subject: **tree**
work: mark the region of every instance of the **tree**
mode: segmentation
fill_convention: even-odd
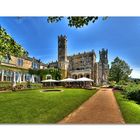
[[[68,21],[68,25],[71,27],[81,28],[82,27],[89,24],[90,22],[94,23],[98,18],[97,16],[91,16],[93,17],[89,16],[76,17],[68,16],[70,17],[66,17]],[[62,20],[64,17],[60,16],[61,17],[48,17],[47,21],[50,23],[56,23]],[[103,20],[107,19],[107,17],[103,17]]]
[[[129,77],[130,73],[131,75],[132,69],[130,69],[129,65],[123,60],[122,60],[118,57],[117,56],[111,64],[111,67],[109,73],[109,79],[113,81],[116,81],[117,83],[122,80],[127,81]]]
[[[16,42],[11,36],[6,33],[5,29],[0,26],[0,57],[8,57],[10,60],[11,56],[11,55],[20,57],[23,56],[28,56],[28,52],[20,45],[17,43]]]

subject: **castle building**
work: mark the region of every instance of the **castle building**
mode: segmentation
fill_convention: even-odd
[[[67,55],[67,37],[62,35],[61,35],[59,36],[58,37],[58,61],[49,63],[48,66],[49,67],[59,68],[61,71],[61,75],[62,79],[70,77],[71,78],[77,79],[78,78],[85,77],[93,79],[96,85],[103,85],[107,84],[108,80],[109,67],[108,62],[108,50],[103,49],[100,51],[99,52],[100,58],[99,62],[96,62],[96,55],[94,51],[95,50],[93,50],[89,52],[80,53],[70,56]]]
[[[72,55],[73,56],[68,56],[67,51],[67,37],[65,36],[60,35],[59,37],[58,35],[58,59],[56,62],[52,62],[48,64],[45,64],[38,60],[33,57],[34,58],[29,57],[25,57],[19,58],[20,57],[11,56],[11,60],[7,57],[5,57],[2,61],[0,57],[0,81],[7,81],[19,83],[29,81],[33,83],[36,83],[41,81],[39,76],[38,75],[30,74],[29,71],[31,69],[39,70],[40,69],[55,68],[59,68],[61,71],[61,77],[62,79],[67,78],[72,78],[76,79],[78,78],[85,77],[93,79],[95,84],[98,85],[104,85],[108,83],[108,75],[109,71],[108,58],[108,50],[102,49],[99,53],[99,62],[96,62],[96,54],[93,50],[89,52],[80,53]]]

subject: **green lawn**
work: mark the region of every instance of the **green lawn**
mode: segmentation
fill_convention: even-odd
[[[95,90],[75,89],[64,89],[64,91],[62,92],[51,92],[47,93],[43,92],[40,92],[40,90],[29,90],[17,92],[1,93],[0,94],[0,123],[44,123],[42,124],[49,123],[55,123],[61,120],[79,106],[96,92]]]
[[[115,95],[117,101],[120,107],[120,109],[124,118],[125,122],[131,124],[140,124],[140,105],[137,104],[133,101],[128,100],[124,98],[123,97],[125,96],[120,93],[122,92],[116,92]]]

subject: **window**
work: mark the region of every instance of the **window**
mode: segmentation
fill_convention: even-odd
[[[35,69],[39,69],[39,64],[34,62],[32,62],[32,68]]]
[[[4,71],[4,81],[12,81],[13,72],[9,71]]]
[[[48,79],[52,79],[52,75],[48,74],[46,76],[47,81]]]
[[[17,61],[17,65],[19,66],[23,66],[23,59],[20,59],[20,57]]]

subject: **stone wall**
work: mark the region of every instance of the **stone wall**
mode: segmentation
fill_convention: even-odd
[[[72,70],[77,70],[92,69],[94,65],[94,64],[96,61],[96,57],[94,51],[90,51],[92,52],[87,52],[81,53],[74,55],[68,57],[69,63],[69,68],[70,72]]]
[[[20,66],[25,69],[30,69],[32,65],[32,61],[25,59],[23,59],[23,66]],[[11,61],[10,59],[9,64],[16,65],[14,66],[21,67],[19,66],[18,66],[17,62],[19,58],[17,57],[11,56]]]

